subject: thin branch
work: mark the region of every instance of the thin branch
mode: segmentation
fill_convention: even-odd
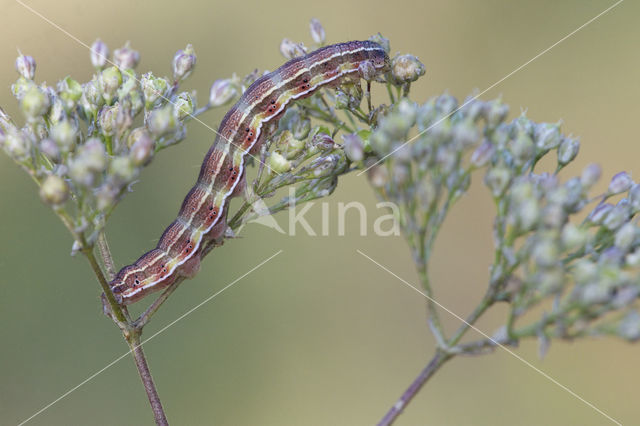
[[[168,422],[158,394],[145,357],[140,341],[140,331],[135,331],[127,340],[137,368],[146,392],[154,415],[155,421],[158,426],[168,426]]]
[[[378,424],[378,426],[387,426],[392,424],[402,412],[406,405],[412,400],[422,387],[445,362],[449,360],[452,356],[441,351],[437,351],[433,358],[416,378],[393,406],[389,410]]]

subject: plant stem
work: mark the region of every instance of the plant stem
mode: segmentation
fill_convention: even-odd
[[[378,426],[386,426],[391,425],[402,412],[404,408],[413,398],[436,371],[447,361],[453,356],[451,355],[438,350],[432,359],[411,384],[397,401],[389,410],[378,424]]]
[[[140,341],[140,331],[134,331],[127,340],[137,368],[146,392],[154,415],[155,421],[158,426],[168,426],[168,422],[149,369]]]
[[[116,272],[112,256],[108,244],[104,230],[101,230],[98,235],[97,246],[105,268],[107,274],[107,278],[111,281],[115,276]]]
[[[120,306],[116,300],[104,275],[93,252],[93,247],[83,248],[83,253],[87,258],[102,288],[106,298],[110,305],[111,311],[119,323],[119,327],[123,330],[123,334],[127,328],[128,330],[128,322],[126,317]]]

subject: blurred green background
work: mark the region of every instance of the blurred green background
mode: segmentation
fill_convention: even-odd
[[[282,248],[285,252],[144,346],[168,417],[176,425],[224,424],[228,425],[371,424],[379,419],[431,357],[434,343],[425,322],[425,299],[355,252],[358,248],[414,284],[419,283],[403,238],[360,237],[354,213],[346,237],[337,237],[337,202],[358,200],[370,207],[369,231],[379,212],[366,180],[353,174],[342,179],[330,201],[331,237],[285,236],[257,224],[247,228],[242,239],[229,242],[207,259],[200,274],[179,289],[146,329],[146,337]],[[391,39],[392,52],[414,53],[426,64],[428,74],[411,89],[414,100],[423,101],[446,90],[461,98],[476,88],[483,90],[612,4],[608,1],[340,1],[307,2],[133,1],[111,0],[107,2],[26,0],[28,4],[87,44],[100,36],[112,50],[128,40],[143,55],[138,70],[168,75],[173,52],[192,42],[198,54],[198,68],[185,87],[199,90],[202,101],[214,79],[280,65],[279,42],[285,36],[309,45],[308,20],[316,16],[324,24],[329,42],[366,38],[379,31]],[[16,424],[127,351],[119,332],[100,311],[99,288],[84,258],[70,258],[71,236],[39,200],[33,183],[4,154],[0,157],[0,424]],[[574,173],[593,160],[602,163],[605,179],[623,169],[638,177],[639,49],[638,4],[628,0],[484,95],[485,100],[502,94],[514,115],[524,109],[536,121],[564,121],[564,131],[581,137],[582,148]],[[403,414],[398,425],[535,424],[607,424],[605,418],[500,349],[488,357],[456,359],[441,370]],[[118,267],[130,262],[150,247],[173,218],[214,135],[195,121],[185,142],[155,160],[109,222],[108,234]],[[552,345],[546,359],[538,360],[536,342],[524,342],[516,352],[624,424],[638,422],[639,348],[610,338]],[[432,274],[440,302],[463,317],[470,313],[484,290],[491,253],[492,206],[477,176],[472,191],[454,210],[437,245]],[[8,87],[16,78],[13,66],[17,47],[38,60],[37,80],[53,83],[66,74],[85,82],[92,75],[88,50],[14,1],[3,0],[0,21],[0,104],[13,116],[21,118]],[[152,424],[152,415],[132,361],[127,357],[34,419],[30,424]],[[478,324],[488,334],[500,326],[503,313],[498,309]],[[217,110],[200,117],[215,128],[225,111]],[[316,204],[308,217],[313,227],[320,229],[320,206]],[[444,313],[447,329],[458,327],[458,321]],[[276,217],[284,226],[287,214]]]

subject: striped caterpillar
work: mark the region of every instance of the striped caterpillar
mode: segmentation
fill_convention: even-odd
[[[155,248],[141,256],[136,262],[121,269],[109,284],[119,303],[126,305],[139,300],[149,293],[165,288],[175,282],[179,276],[191,278],[198,272],[203,242],[220,238],[226,230],[226,218],[230,198],[242,193],[246,184],[244,165],[246,156],[256,154],[264,141],[265,126],[269,123],[276,123],[292,101],[310,96],[322,87],[338,85],[347,76],[371,78],[387,71],[389,67],[389,58],[381,46],[372,41],[353,41],[328,46],[289,61],[276,70],[261,77],[252,84],[223,118],[214,142],[205,157],[196,183],[184,199],[176,220],[167,227]]]

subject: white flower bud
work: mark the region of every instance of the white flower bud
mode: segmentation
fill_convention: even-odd
[[[16,60],[15,65],[16,70],[20,75],[26,79],[31,80],[34,78],[36,69],[36,63],[33,57],[26,55],[20,54]]]
[[[629,190],[629,194],[628,196],[629,202],[632,212],[633,213],[637,213],[640,209],[640,184],[634,184]]]
[[[579,151],[580,143],[578,139],[571,139],[565,138],[561,143],[558,149],[557,156],[557,161],[559,165],[563,166],[574,160],[577,155]]]
[[[140,60],[140,53],[130,48],[128,40],[124,47],[115,50],[113,56],[113,60],[116,66],[121,69],[134,69],[138,64]]]
[[[343,148],[347,157],[353,162],[357,162],[361,161],[364,157],[364,145],[360,137],[356,134],[348,134],[342,136],[343,140]]]
[[[137,174],[137,171],[133,164],[132,159],[127,156],[120,156],[113,158],[109,167],[109,174],[113,176],[117,180],[123,183],[127,183],[133,181]]]
[[[561,238],[563,245],[564,249],[571,251],[575,251],[581,249],[587,243],[588,239],[588,233],[585,229],[581,228],[572,223],[568,223],[562,228]]]
[[[176,126],[176,120],[170,105],[162,108],[153,110],[149,116],[148,122],[148,126],[151,133],[155,136],[161,136],[168,133],[173,130]]]
[[[34,120],[44,115],[48,111],[50,104],[49,97],[38,87],[34,85],[24,93],[24,95],[20,101],[20,107],[28,121]]]
[[[154,141],[146,131],[143,131],[138,133],[130,149],[130,156],[135,166],[139,166],[148,164],[154,154]],[[131,140],[131,136],[129,139]]]
[[[104,145],[100,139],[96,138],[91,138],[78,149],[78,158],[82,159],[87,168],[92,171],[98,173],[102,172],[106,169],[107,161],[107,154]]]
[[[55,206],[60,205],[68,199],[69,193],[69,188],[66,182],[58,176],[54,175],[49,175],[44,181],[40,189],[40,196],[45,203]]]
[[[62,153],[67,153],[73,151],[75,147],[77,135],[76,130],[68,120],[64,120],[56,124],[51,128],[50,133],[51,138],[56,142],[59,148]]]
[[[21,132],[17,129],[13,128],[5,136],[3,146],[6,152],[14,159],[21,162],[29,158],[31,147],[31,141]]]
[[[56,162],[60,160],[60,151],[57,145],[51,138],[46,138],[40,141],[40,151],[50,159],[51,161]]]
[[[293,59],[293,58],[305,55],[307,51],[302,43],[296,43],[284,37],[280,45],[280,51],[283,56],[287,59]]]
[[[92,65],[97,68],[100,69],[104,68],[108,60],[109,50],[106,44],[99,39],[98,39],[91,45],[90,57]]]
[[[209,95],[209,105],[213,107],[218,107],[226,104],[234,98],[237,94],[237,90],[230,79],[219,79],[214,82],[211,87]]]
[[[424,75],[426,71],[425,66],[415,56],[408,54],[403,55],[398,55],[393,58],[391,62],[391,74],[396,83],[399,84],[409,83],[415,81],[420,77]]]
[[[482,167],[486,165],[492,158],[496,151],[494,144],[490,140],[485,139],[482,144],[478,146],[472,154],[470,160],[472,164],[476,167]]]
[[[560,144],[562,135],[560,133],[559,126],[556,124],[541,123],[543,124],[537,124],[535,132],[536,142],[537,147],[543,150],[547,150],[555,148]]]
[[[601,167],[597,164],[591,164],[586,166],[581,175],[581,182],[584,187],[588,188],[595,184],[599,179],[601,175]]]
[[[325,31],[322,25],[318,19],[312,18],[310,22],[310,30],[311,36],[315,43],[322,45],[325,41]]]
[[[485,183],[491,191],[494,197],[498,197],[501,196],[509,184],[512,177],[511,171],[505,167],[494,167],[489,170],[485,176]]]
[[[195,51],[192,45],[188,44],[183,50],[179,50],[174,56],[172,65],[173,71],[173,75],[174,81],[178,81],[186,79],[190,75],[194,68],[196,64],[196,56]]]
[[[619,248],[625,251],[629,249],[634,243],[636,239],[637,233],[637,228],[633,223],[627,222],[616,231],[614,239],[615,245]]]
[[[382,165],[375,165],[368,170],[368,177],[371,185],[375,188],[380,188],[384,186],[388,183],[388,178],[389,180],[387,168]]]
[[[634,183],[631,177],[628,173],[623,171],[624,172],[617,173],[612,179],[608,187],[607,193],[612,195],[617,194],[624,192],[628,190],[632,187]]]

